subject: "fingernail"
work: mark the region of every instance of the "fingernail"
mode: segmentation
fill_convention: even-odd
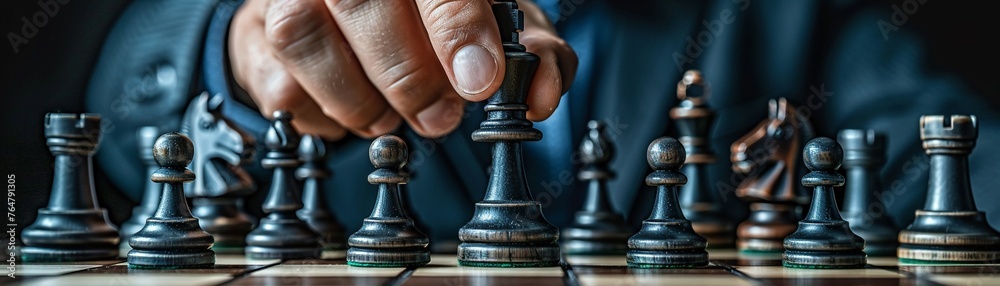
[[[417,119],[427,134],[423,134],[433,137],[444,135],[454,129],[460,121],[463,112],[462,107],[463,100],[452,100],[447,99],[440,100],[424,110],[417,114]]]
[[[471,44],[465,46],[458,50],[453,58],[453,71],[459,88],[465,93],[471,95],[479,94],[488,88],[497,75],[497,60],[483,47],[477,44]]]

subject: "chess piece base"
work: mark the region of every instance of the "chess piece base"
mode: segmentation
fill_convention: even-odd
[[[560,250],[559,245],[555,243],[543,244],[532,244],[528,243],[506,244],[471,243],[467,242],[459,245],[458,250],[458,257],[459,265],[463,266],[484,267],[501,267],[505,268],[524,267],[543,267],[558,266],[560,259]]]
[[[913,224],[898,234],[900,245],[897,251],[897,256],[902,260],[934,262],[980,263],[1000,261],[1000,250],[996,250],[1000,243],[1000,235],[987,224],[983,213],[976,211],[960,211],[946,212],[918,210]]]
[[[740,251],[747,252],[770,253],[781,253],[784,249],[784,238],[795,232],[798,226],[798,219],[793,205],[774,204],[758,202],[750,205],[751,212],[749,218],[738,226],[737,231],[737,247]]]
[[[782,258],[782,263],[783,267],[796,268],[827,269],[840,269],[863,268],[866,266],[867,262],[865,253],[861,251],[829,252],[798,251],[788,250],[783,253]]]
[[[430,254],[425,247],[418,247],[410,249],[392,249],[391,251],[353,247],[347,251],[347,262],[349,266],[366,267],[402,267],[419,266],[424,265],[430,262]]]
[[[630,231],[626,228],[622,218],[616,214],[604,212],[598,212],[594,213],[586,212],[578,212],[574,224],[561,231],[561,235],[564,240],[562,244],[563,250],[568,254],[591,255],[614,254],[623,254],[628,251],[627,240],[631,235]]]
[[[636,268],[685,268],[706,266],[709,260],[707,251],[696,249],[694,250],[664,251],[634,250],[629,251],[626,255],[626,260],[629,267]]]
[[[256,229],[248,234],[246,240],[245,254],[252,259],[289,259],[314,258],[320,255],[320,248],[316,234],[302,221],[293,214],[273,213],[267,217],[261,219],[260,224]]]
[[[22,249],[22,259],[27,262],[59,262],[90,261],[116,258],[119,254],[119,245],[120,238],[117,230],[108,223],[105,209],[63,210],[57,211],[44,208],[38,211],[35,223],[24,229],[21,236],[25,245]]]
[[[707,240],[707,248],[719,249],[732,247],[735,243],[736,239],[733,225],[728,223],[718,222],[692,221],[692,226],[693,230]]]
[[[199,219],[200,228],[213,236],[215,243],[213,249],[220,253],[242,253],[246,243],[246,236],[252,230],[253,225],[248,216],[240,210],[237,204],[237,200],[233,198],[197,198],[192,201],[192,214]]]
[[[129,268],[138,269],[165,269],[184,268],[209,267],[215,264],[215,252],[211,250],[195,251],[154,251],[136,250],[134,249],[127,254],[128,260]]]

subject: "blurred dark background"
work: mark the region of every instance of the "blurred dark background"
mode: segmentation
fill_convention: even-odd
[[[117,0],[85,1],[69,1],[37,28],[37,33],[17,46],[17,52],[11,45],[11,34],[22,34],[23,16],[29,20],[41,10],[38,0],[6,0],[0,3],[0,27],[7,40],[0,47],[0,109],[0,126],[2,130],[0,142],[0,169],[4,176],[12,174],[16,175],[17,222],[20,229],[34,220],[35,211],[46,204],[52,177],[52,157],[45,145],[42,131],[44,114],[48,112],[83,112],[83,94],[105,37],[129,1]],[[998,4],[994,1],[939,1],[929,0],[899,29],[913,32],[925,41],[932,69],[956,75],[977,93],[989,95],[988,99],[996,109],[1000,109],[1000,83],[997,79],[1000,53],[1000,45],[996,34]],[[132,197],[114,188],[95,164],[95,178],[100,204],[108,209],[113,222],[119,224],[129,216],[131,208],[136,204],[138,190],[131,191]],[[901,1],[884,1],[886,15],[892,13],[890,6]],[[995,142],[980,142],[979,148],[996,148]],[[962,100],[960,95],[943,95],[958,100]],[[981,124],[1000,125],[1000,122],[982,122]],[[872,22],[872,29],[876,29],[877,23]]]

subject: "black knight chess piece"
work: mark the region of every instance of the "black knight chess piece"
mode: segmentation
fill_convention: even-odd
[[[274,169],[269,192],[262,206],[267,216],[261,219],[258,226],[247,235],[246,255],[252,259],[293,259],[318,257],[320,253],[319,237],[308,225],[297,216],[296,212],[303,207],[299,190],[293,172],[299,164],[297,149],[300,141],[300,136],[291,124],[292,114],[281,110],[273,112],[273,123],[265,135],[265,144],[268,150],[261,162],[263,167]]]
[[[339,223],[334,215],[327,209],[322,180],[330,176],[330,172],[325,168],[327,153],[325,145],[320,137],[312,135],[304,135],[299,146],[299,155],[303,165],[298,168],[295,174],[297,178],[303,181],[303,208],[297,212],[298,217],[307,223],[320,237],[320,242],[322,249],[321,258],[342,258],[346,245],[344,226]]]
[[[802,157],[807,168],[811,171],[801,179],[802,185],[814,188],[809,210],[805,219],[799,222],[798,229],[784,240],[783,266],[795,268],[863,268],[866,264],[866,255],[863,251],[865,241],[851,230],[849,223],[843,220],[837,207],[834,191],[834,187],[842,186],[846,179],[836,171],[843,162],[844,153],[840,145],[830,138],[821,137],[809,141],[803,149]]]
[[[680,189],[680,204],[686,218],[690,220],[695,231],[708,240],[708,246],[712,248],[731,247],[735,240],[735,225],[724,209],[723,201],[708,177],[708,166],[717,161],[710,144],[710,136],[715,117],[714,111],[708,106],[707,101],[711,91],[698,70],[688,70],[678,84],[677,93],[680,103],[669,111],[677,130],[678,140],[684,145],[687,156],[681,172],[692,179]],[[692,91],[696,88],[701,88],[700,95]]]
[[[527,94],[539,62],[539,56],[527,52],[525,47],[518,43],[518,33],[523,27],[523,14],[512,0],[494,1],[492,8],[498,25],[504,49],[506,68],[502,86],[489,100],[485,108],[488,117],[472,135],[473,140],[479,142],[493,142],[492,171],[484,200],[476,204],[474,216],[459,232],[458,260],[460,265],[486,267],[538,267],[558,265],[561,256],[558,244],[559,231],[543,217],[540,203],[533,200],[526,182],[522,157],[521,141],[538,141],[543,136],[539,130],[532,128],[532,123],[525,118]]]
[[[184,183],[194,180],[195,174],[187,168],[195,153],[194,145],[190,139],[180,133],[168,133],[161,136],[155,141],[152,151],[155,160],[160,167],[151,176],[151,181],[164,184],[157,209],[153,216],[146,220],[144,227],[131,236],[129,243],[132,249],[126,257],[130,268],[182,268],[211,267],[215,262],[215,252],[211,250],[214,240],[212,236],[200,228],[198,219],[193,216],[188,206],[184,192]]]
[[[106,210],[98,206],[93,182],[92,165],[92,157],[101,140],[101,115],[92,114],[50,113],[45,115],[45,129],[46,143],[54,157],[54,177],[48,206],[39,210],[35,222],[23,230],[21,237],[24,246],[21,251],[24,262],[64,262],[112,259],[117,257],[120,239],[117,229],[109,222]]]
[[[121,241],[119,254],[127,254],[131,248],[128,244],[131,235],[140,230],[145,224],[147,219],[154,214],[159,204],[159,199],[163,188],[162,184],[150,180],[146,182],[144,191],[142,195],[140,204],[133,208],[132,215],[129,219],[122,224],[120,228]],[[152,152],[154,143],[160,134],[158,127],[152,126],[141,127],[137,132],[137,144],[140,158],[147,167],[146,176],[150,177],[159,167],[156,162]]]
[[[893,256],[898,245],[897,240],[898,230],[889,218],[875,193],[882,191],[879,177],[880,171],[885,160],[885,149],[886,139],[884,134],[870,130],[848,129],[841,131],[838,135],[838,142],[844,149],[844,158],[843,167],[846,171],[847,181],[845,188],[844,203],[841,213],[845,221],[849,223],[852,230],[865,240],[865,253],[870,256]]]
[[[194,181],[186,184],[186,195],[192,199],[192,212],[199,219],[202,229],[212,234],[215,240],[214,250],[220,253],[243,253],[247,235],[253,227],[252,219],[242,208],[242,198],[256,190],[256,186],[251,177],[241,166],[249,163],[254,155],[254,139],[223,117],[220,109],[224,98],[218,95],[210,96],[206,93],[195,98],[189,106],[184,116],[181,131],[193,141],[197,151],[189,167],[198,175]]]
[[[752,130],[731,145],[731,158],[733,171],[745,177],[736,188],[736,196],[750,203],[750,213],[748,218],[737,227],[737,248],[744,252],[779,253],[784,250],[783,239],[796,230],[799,218],[797,214],[798,209],[809,201],[809,193],[799,186],[798,179],[800,175],[799,158],[801,147],[806,141],[812,138],[812,130],[809,122],[796,114],[796,108],[784,98],[769,101],[769,116]]]
[[[994,262],[1000,259],[1000,235],[987,223],[984,213],[977,210],[973,197],[968,169],[968,156],[975,146],[978,135],[978,127],[976,117],[971,115],[954,115],[950,116],[933,115],[920,117],[921,138],[925,152],[930,158],[930,171],[925,207],[917,211],[913,223],[899,233],[898,239],[900,244],[897,253],[900,260],[918,262],[983,263]]]
[[[369,183],[378,185],[378,195],[371,215],[365,219],[360,230],[349,237],[348,243],[351,247],[347,253],[347,261],[349,265],[363,267],[409,267],[427,264],[430,260],[430,254],[427,248],[429,241],[426,235],[417,229],[412,219],[408,217],[400,195],[400,185],[408,182],[410,177],[399,171],[407,162],[409,156],[407,144],[399,137],[392,135],[384,135],[373,141],[369,150],[369,158],[376,170],[368,176]]]
[[[649,219],[643,220],[641,230],[628,240],[629,251],[626,255],[628,266],[638,268],[672,268],[704,266],[708,264],[708,254],[705,249],[708,241],[695,232],[690,221],[685,218],[677,199],[678,187],[685,184],[688,179],[679,170],[687,157],[683,145],[672,137],[662,137],[652,141],[647,150],[647,161],[654,171],[647,176],[645,180],[647,185],[656,187],[657,193]]]
[[[562,231],[564,241],[563,246],[564,251],[570,254],[596,255],[601,254],[619,254],[624,253],[628,250],[627,241],[631,233],[621,216],[615,212],[608,197],[608,193],[606,181],[614,177],[614,173],[610,170],[608,166],[615,152],[612,143],[604,132],[605,128],[604,123],[597,121],[590,121],[588,125],[589,131],[581,143],[579,150],[583,166],[578,174],[578,179],[587,183],[586,196],[582,209],[576,213],[573,223]]]

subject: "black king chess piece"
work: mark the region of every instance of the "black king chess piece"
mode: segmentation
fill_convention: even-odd
[[[628,266],[638,268],[672,268],[705,266],[708,262],[708,254],[705,249],[707,240],[695,232],[690,221],[685,218],[677,199],[678,187],[688,182],[686,176],[678,171],[684,163],[686,153],[682,144],[672,137],[662,137],[652,141],[647,150],[647,162],[654,170],[645,179],[647,185],[656,187],[657,194],[650,217],[643,221],[640,231],[628,240],[629,251],[626,255]]]
[[[849,223],[852,230],[865,240],[865,253],[870,256],[893,256],[898,245],[897,240],[898,230],[882,208],[882,212],[878,212],[880,202],[875,193],[882,190],[879,177],[880,171],[885,160],[885,135],[871,130],[848,129],[838,132],[838,143],[844,148],[844,159],[843,166],[847,174],[847,182],[845,187],[844,204],[841,213],[845,221]]]
[[[255,148],[255,140],[221,115],[222,95],[210,96],[205,93],[193,99],[186,111],[181,126],[181,132],[189,137],[195,144],[196,152],[189,167],[198,175],[194,181],[186,184],[185,189],[186,195],[192,199],[192,212],[198,218],[202,228],[213,236],[216,241],[212,249],[218,253],[236,254],[244,252],[246,236],[253,228],[252,218],[244,211],[242,204],[243,197],[255,191],[257,187],[251,177],[242,167],[253,160]]]
[[[813,188],[811,204],[806,218],[799,222],[798,229],[784,240],[783,266],[795,268],[863,268],[866,264],[866,255],[863,251],[865,241],[851,230],[849,223],[843,220],[837,207],[834,191],[834,187],[845,185],[845,178],[836,171],[843,162],[844,152],[840,145],[830,138],[820,137],[808,142],[803,149],[802,154],[805,165],[810,171],[801,180],[803,186]]]
[[[272,124],[265,136],[265,144],[268,150],[261,162],[263,167],[274,169],[269,192],[262,206],[263,211],[269,215],[259,221],[259,225],[247,235],[246,255],[252,259],[290,259],[319,257],[320,248],[318,235],[303,221],[295,213],[303,207],[297,184],[293,172],[299,164],[297,149],[301,138],[291,124],[292,114],[279,110],[274,112]]]
[[[297,212],[298,217],[307,223],[313,231],[320,235],[320,243],[322,247],[321,258],[343,258],[343,252],[346,246],[344,228],[327,208],[322,181],[331,175],[325,167],[327,155],[325,144],[320,137],[312,135],[304,135],[299,146],[299,157],[304,164],[296,170],[295,174],[297,178],[303,181],[303,208]]]
[[[699,70],[688,70],[684,75],[677,87],[678,106],[670,109],[670,115],[677,129],[677,138],[684,146],[687,156],[685,164],[680,171],[692,179],[680,189],[680,204],[686,218],[690,220],[695,231],[708,240],[708,246],[714,248],[731,247],[735,241],[735,225],[723,208],[722,199],[710,181],[707,167],[717,161],[710,144],[710,136],[716,113],[707,105],[707,100],[710,95],[710,90]],[[693,92],[695,88],[700,88],[700,94]]]
[[[35,222],[23,230],[21,237],[24,246],[21,251],[23,262],[62,262],[112,259],[118,256],[120,238],[117,229],[109,222],[106,210],[98,206],[93,183],[92,166],[92,158],[101,138],[101,117],[95,114],[48,113],[45,117],[45,131],[46,143],[54,157],[54,176],[48,207],[39,209]]]
[[[615,150],[610,140],[604,132],[605,124],[598,121],[589,121],[588,125],[589,131],[581,143],[579,150],[584,165],[578,174],[578,179],[587,183],[586,196],[582,210],[576,213],[573,223],[563,230],[563,250],[570,254],[584,254],[588,255],[607,254],[619,254],[624,253],[628,250],[627,241],[631,233],[622,217],[614,211],[609,200],[606,181],[614,177],[614,174],[608,167]]]
[[[184,183],[194,180],[195,174],[187,168],[193,158],[194,146],[190,139],[180,133],[168,133],[159,137],[155,142],[152,151],[155,160],[160,167],[151,176],[151,181],[163,184],[157,209],[153,216],[147,219],[143,228],[131,236],[129,243],[132,249],[126,257],[130,268],[176,268],[209,267],[215,264],[215,252],[211,250],[214,240],[212,236],[200,228],[198,219],[193,216],[188,206],[184,192]]]
[[[537,267],[557,265],[561,257],[558,242],[559,231],[543,217],[540,203],[533,200],[526,182],[522,157],[521,140],[538,141],[543,135],[525,118],[528,107],[525,103],[527,94],[539,62],[539,57],[526,51],[525,47],[518,43],[518,33],[523,27],[523,14],[512,0],[494,1],[492,9],[498,25],[505,53],[506,70],[501,88],[489,99],[485,109],[488,118],[481,123],[480,128],[472,133],[472,140],[479,142],[494,142],[492,157],[492,171],[484,200],[476,204],[473,218],[459,230],[459,237],[462,242],[458,248],[459,265],[489,267]]]
[[[121,225],[120,230],[121,240],[119,254],[127,254],[131,248],[128,244],[131,236],[142,228],[145,224],[147,219],[154,214],[159,204],[159,199],[163,188],[162,184],[148,180],[145,185],[145,189],[142,195],[140,204],[133,208],[131,217]],[[154,143],[160,134],[158,127],[152,126],[146,126],[138,129],[136,140],[139,152],[139,157],[143,163],[147,168],[146,177],[151,177],[159,167],[156,163],[152,152]]]
[[[956,115],[948,116],[934,115],[921,117],[920,122],[921,139],[926,153],[930,158],[930,170],[926,201],[924,208],[916,211],[915,221],[898,235],[900,246],[896,252],[900,260],[920,262],[984,263],[1000,261],[1000,235],[987,223],[984,213],[976,209],[968,171],[968,156],[975,146],[978,135],[977,117],[970,115]]]
[[[407,144],[400,138],[393,135],[383,135],[372,142],[369,149],[370,160],[376,170],[368,176],[369,183],[378,185],[378,195],[371,215],[365,219],[360,230],[349,237],[348,242],[351,248],[347,251],[347,263],[352,266],[367,267],[407,267],[427,264],[430,260],[430,254],[427,248],[429,240],[425,234],[418,230],[413,221],[406,213],[400,194],[400,185],[409,182],[409,176],[399,171],[406,163],[409,156]]]

